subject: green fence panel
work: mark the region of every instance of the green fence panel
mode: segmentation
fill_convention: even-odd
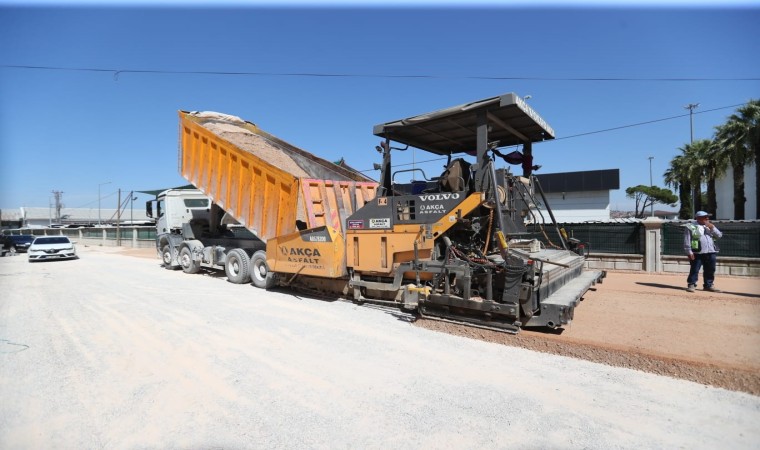
[[[137,239],[140,240],[155,240],[156,238],[156,232],[155,228],[144,229],[140,228],[138,229],[137,230]]]
[[[662,255],[679,256],[684,256],[684,251],[683,245],[684,239],[684,226],[687,222],[668,222],[663,225],[662,234]]]
[[[721,255],[726,256],[756,258],[760,257],[760,222],[727,222],[715,221],[713,222],[724,235],[717,242]],[[662,233],[663,239],[663,254],[673,256],[684,255],[683,241],[684,237],[684,225],[688,222],[670,222],[664,224]]]
[[[590,252],[597,253],[632,254],[644,254],[645,246],[644,226],[640,223],[568,223],[559,225],[567,232],[568,237],[577,239],[586,244]],[[537,238],[550,247],[552,243],[559,246],[560,241],[554,227],[544,227],[551,243],[547,241],[546,237],[540,232],[537,226],[528,226],[529,233],[528,239]]]

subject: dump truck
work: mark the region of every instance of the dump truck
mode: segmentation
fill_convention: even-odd
[[[250,272],[254,285],[265,288],[286,287],[328,296],[412,310],[423,317],[512,332],[524,327],[558,328],[568,325],[585,292],[605,277],[605,272],[584,270],[584,244],[568,237],[556,222],[534,175],[532,143],[554,139],[554,131],[521,97],[510,93],[374,126],[374,135],[383,139],[375,149],[381,158],[379,183],[373,183],[357,172],[336,166],[266,133],[252,123],[218,113],[193,113],[180,111],[180,173],[210,201],[208,217],[191,219],[176,231],[167,256],[160,226],[157,247],[169,267],[175,264],[192,273],[200,265],[233,260]],[[394,170],[392,156],[411,147],[445,158],[442,173],[429,176],[420,168]],[[200,236],[231,232],[220,216],[248,231],[256,244],[244,245],[196,239]],[[275,149],[283,161],[259,155],[251,139]],[[406,172],[414,172],[415,181],[400,180]],[[510,165],[520,165],[523,174],[512,174]],[[536,230],[546,238],[537,240]],[[495,167],[500,160],[506,167]]]
[[[181,269],[187,273],[197,273],[203,268],[223,268],[229,281],[241,284],[251,281],[257,287],[272,287],[273,277],[267,277],[265,252],[266,240],[276,236],[290,234],[297,230],[329,225],[341,231],[344,219],[375,196],[378,183],[346,166],[325,160],[277,138],[250,123],[236,117],[216,112],[179,112],[182,131],[180,152],[183,176],[201,189],[167,189],[146,204],[146,214],[156,220],[157,232],[156,243],[164,268]]]

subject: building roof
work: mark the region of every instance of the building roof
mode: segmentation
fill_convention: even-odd
[[[619,169],[607,169],[603,170],[568,172],[545,174],[533,174],[537,177],[542,188],[545,193],[613,190],[620,188],[620,180]]]

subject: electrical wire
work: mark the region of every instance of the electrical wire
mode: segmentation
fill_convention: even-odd
[[[399,79],[403,78],[416,79],[462,79],[485,80],[561,81],[595,81],[625,82],[636,81],[669,82],[735,81],[760,81],[758,77],[734,78],[694,78],[682,77],[666,78],[598,77],[539,77],[517,76],[451,76],[400,74],[394,75],[369,74],[289,72],[260,72],[204,71],[161,70],[147,69],[122,69],[24,65],[10,65],[2,64],[0,68],[8,68],[38,70],[75,71],[84,72],[111,73],[116,81],[120,74],[128,73],[141,74],[177,74],[200,75],[246,76],[314,77],[321,78],[376,78]],[[699,114],[742,106],[743,104],[732,105],[705,110],[642,122],[555,138],[554,141],[574,138],[629,128],[686,117],[692,114]],[[446,158],[438,158],[419,162],[422,163],[440,161]],[[396,165],[399,166],[414,166],[415,162]],[[360,170],[361,173],[374,171],[375,169]],[[550,141],[542,141],[537,144]]]
[[[549,142],[580,137],[590,135],[613,131],[640,126],[647,125],[654,123],[677,119],[690,116],[692,114],[696,115],[732,108],[736,108],[744,105],[744,103],[740,104],[737,104],[725,106],[704,110],[698,112],[682,114],[674,116],[630,124],[599,130],[587,132],[566,136],[556,138],[551,140],[535,142],[534,144],[541,144]],[[418,162],[419,163],[433,162],[445,160],[447,158],[437,158]],[[395,167],[412,165],[409,163],[394,164]],[[361,173],[374,171],[375,169],[360,170]]]
[[[654,78],[620,77],[546,77],[524,76],[448,76],[424,74],[370,74],[334,73],[288,72],[206,71],[186,70],[130,69],[122,69],[87,67],[73,67],[26,65],[10,65],[4,64],[0,66],[4,68],[65,71],[112,73],[116,81],[121,74],[172,74],[195,75],[246,76],[301,77],[326,78],[370,78],[393,79],[452,79],[493,80],[497,81],[508,80],[538,81],[619,82],[641,81],[662,82],[748,81],[760,81],[759,77],[719,77],[715,78],[701,77],[658,77]]]
[[[674,116],[626,125],[600,130],[555,138],[554,141],[578,137],[612,131],[644,125],[691,116],[692,113],[687,113]],[[742,104],[738,104],[720,107],[693,113],[694,115],[699,114],[743,106],[743,102]],[[541,141],[534,144],[539,144],[545,142],[551,142],[549,141]]]

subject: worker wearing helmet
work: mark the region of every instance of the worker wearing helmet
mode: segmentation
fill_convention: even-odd
[[[695,292],[700,269],[704,267],[703,277],[704,277],[703,287],[705,291],[721,292],[713,286],[715,273],[717,262],[717,254],[719,250],[715,240],[722,237],[721,231],[710,222],[708,213],[704,211],[698,211],[695,215],[695,222],[690,223],[685,226],[684,239],[684,249],[690,261],[690,270],[687,280],[687,292]]]

